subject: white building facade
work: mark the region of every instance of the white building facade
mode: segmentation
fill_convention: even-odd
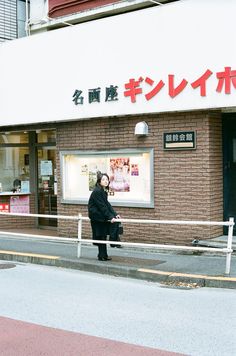
[[[2,70],[0,88],[0,111],[2,138],[1,147],[3,176],[0,175],[3,193],[10,192],[13,180],[18,179],[22,182],[30,211],[66,214],[86,213],[86,206],[97,169],[107,171],[114,181],[110,199],[124,217],[141,217],[161,219],[220,220],[236,215],[233,196],[236,186],[234,179],[236,156],[236,82],[235,47],[231,44],[235,34],[234,17],[236,6],[235,1],[214,1],[214,13],[211,1],[184,0],[74,25],[7,43],[0,47],[0,66]],[[182,229],[157,227],[134,232],[132,226],[127,228],[127,239],[138,240],[142,237],[145,241],[169,241],[189,243],[192,239],[219,236],[223,232],[219,229],[186,228]],[[135,135],[135,126],[143,121],[146,129],[142,135]],[[60,223],[57,228],[60,234],[66,234],[66,224]],[[14,70],[16,60],[22,71]],[[52,222],[44,220],[41,225],[47,226]],[[72,225],[70,235],[75,234],[76,230]],[[41,16],[46,10],[40,6]],[[6,68],[13,68],[10,74]]]

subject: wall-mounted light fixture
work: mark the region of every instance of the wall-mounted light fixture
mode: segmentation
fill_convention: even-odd
[[[143,122],[140,122],[136,124],[134,134],[137,136],[147,136],[148,134],[148,126],[146,122],[145,121],[141,121]]]

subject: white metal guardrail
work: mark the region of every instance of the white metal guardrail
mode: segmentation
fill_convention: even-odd
[[[231,266],[231,258],[233,250],[232,247],[233,236],[234,218],[230,217],[228,221],[221,222],[207,221],[188,221],[166,220],[131,219],[116,219],[117,222],[140,224],[151,224],[186,225],[216,226],[228,226],[228,232],[227,247],[223,248],[215,248],[191,246],[184,246],[164,244],[150,244],[146,243],[124,242],[119,241],[119,244],[125,246],[132,246],[148,248],[156,248],[164,250],[183,250],[205,252],[213,252],[226,254],[226,261],[225,274],[229,275]],[[57,241],[71,241],[78,243],[77,253],[77,257],[81,258],[81,248],[82,244],[91,244],[95,243],[106,244],[110,244],[112,241],[104,240],[82,239],[82,221],[89,221],[89,217],[83,217],[81,213],[76,216],[52,215],[36,214],[7,213],[0,212],[0,215],[27,217],[36,217],[55,219],[71,220],[78,221],[78,238],[71,238],[52,236],[15,233],[4,231],[0,231],[0,236],[5,234],[13,236],[35,237],[45,239],[49,239]]]

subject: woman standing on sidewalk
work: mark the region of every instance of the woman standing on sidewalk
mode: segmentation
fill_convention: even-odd
[[[110,224],[115,222],[114,220],[121,217],[117,214],[108,201],[109,181],[109,176],[105,173],[100,173],[97,177],[97,181],[94,189],[90,196],[88,204],[88,212],[91,224],[93,237],[94,240],[105,240],[110,233]],[[107,254],[107,248],[106,244],[97,244],[98,248],[98,260],[103,261],[112,260]]]

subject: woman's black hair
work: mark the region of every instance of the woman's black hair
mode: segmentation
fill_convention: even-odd
[[[97,186],[101,187],[101,183],[100,185],[103,176],[106,176],[108,180],[108,182],[109,182],[107,187],[105,187],[106,191],[109,191],[109,185],[110,181],[109,177],[107,173],[103,173],[99,172],[97,173],[97,177],[96,186]]]

